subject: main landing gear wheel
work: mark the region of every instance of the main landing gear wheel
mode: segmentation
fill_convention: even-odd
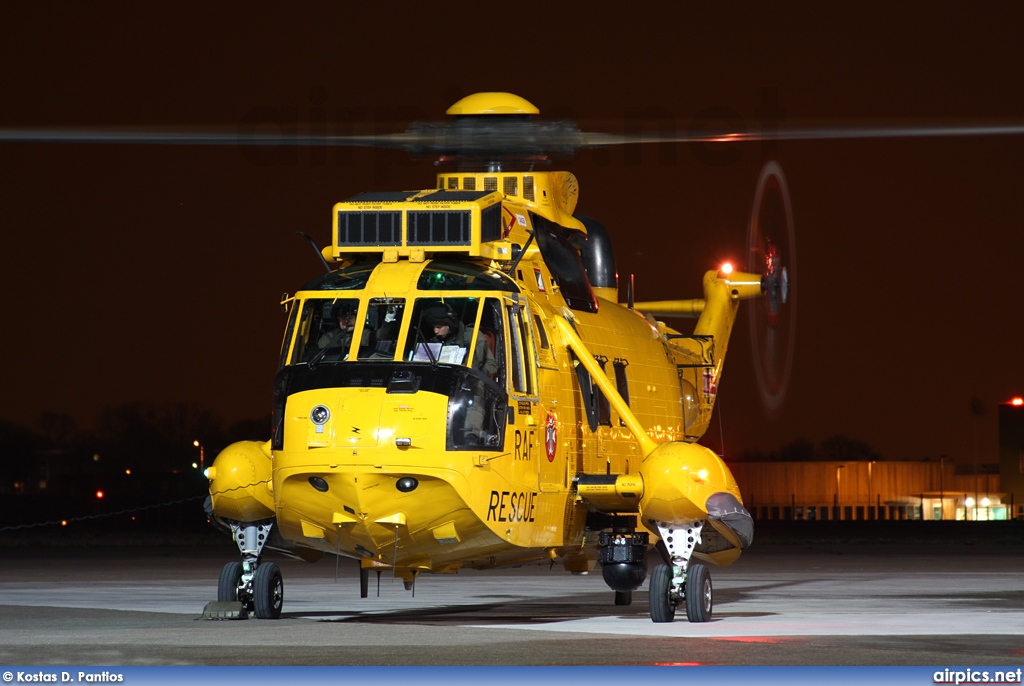
[[[712,586],[710,574],[706,566],[700,563],[691,563],[687,569],[685,588],[685,598],[687,617],[690,622],[706,622],[710,620],[712,612]]]
[[[665,564],[659,564],[654,567],[650,577],[649,594],[650,614],[653,622],[673,622],[676,606],[670,596],[672,577],[672,570],[670,566]]]
[[[218,585],[218,602],[234,602],[239,600],[238,595],[238,589],[243,572],[242,565],[239,561],[226,563],[221,572]]]
[[[272,562],[268,562],[258,565],[253,580],[253,599],[256,619],[278,619],[281,614],[283,603],[283,578],[278,566]]]

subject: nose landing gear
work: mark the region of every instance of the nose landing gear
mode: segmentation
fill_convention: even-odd
[[[240,618],[252,613],[259,619],[278,619],[281,615],[283,604],[283,578],[279,568],[274,562],[261,562],[261,553],[273,525],[272,521],[245,525],[230,522],[233,537],[242,555],[242,562],[228,562],[222,569],[218,584],[218,602],[239,602],[242,606]]]
[[[701,542],[700,533],[704,522],[697,522],[684,528],[674,529],[658,521],[657,529],[669,555],[672,564],[657,564],[652,571],[649,588],[650,618],[655,622],[673,622],[678,605],[685,605],[687,619],[691,622],[706,622],[711,619],[713,602],[713,589],[709,572],[706,566],[698,562],[691,563],[690,558],[695,547]]]

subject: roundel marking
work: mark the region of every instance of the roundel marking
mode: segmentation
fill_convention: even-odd
[[[547,417],[545,427],[545,443],[546,455],[549,462],[553,462],[557,447],[557,419],[554,412],[549,411]]]

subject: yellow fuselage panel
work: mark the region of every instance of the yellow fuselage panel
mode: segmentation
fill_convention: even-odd
[[[473,558],[501,558],[504,547],[545,549],[563,545],[564,498],[539,492],[536,458],[527,459],[521,432],[506,431],[504,452],[446,451],[445,422],[448,398],[435,393],[391,394],[380,388],[332,388],[296,393],[287,402],[284,449],[274,452],[274,490],[282,535],[307,546],[354,555],[373,556],[392,565],[397,531],[398,566],[410,566],[410,560],[429,560],[418,564],[431,569]],[[319,404],[331,409],[331,418],[318,433],[309,412]],[[400,489],[402,479],[415,479],[416,486],[407,492]],[[396,438],[409,439],[409,445],[396,445]]]

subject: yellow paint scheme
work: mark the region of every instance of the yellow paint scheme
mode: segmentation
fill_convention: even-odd
[[[491,269],[508,270],[513,254],[498,252],[495,246],[515,246],[524,252],[511,275],[521,292],[473,291],[417,291],[417,279],[435,252],[427,248],[422,255],[380,249],[381,259],[362,290],[297,292],[291,305],[298,308],[308,298],[358,298],[363,312],[372,298],[462,297],[497,298],[520,308],[529,335],[524,345],[531,392],[517,392],[511,380],[505,382],[510,412],[500,450],[447,450],[448,397],[436,392],[390,393],[383,387],[332,387],[298,391],[288,397],[283,416],[283,446],[268,457],[265,448],[229,448],[217,458],[211,490],[217,515],[246,522],[275,515],[281,536],[297,545],[362,559],[364,567],[389,567],[408,580],[415,570],[442,572],[530,561],[561,560],[567,569],[583,569],[597,557],[596,534],[584,535],[588,507],[607,511],[618,496],[597,496],[590,504],[573,485],[577,474],[628,475],[622,483],[642,485],[642,498],[621,514],[639,513],[639,526],[651,527],[651,520],[682,525],[707,518],[706,499],[717,492],[741,497],[727,466],[712,452],[695,443],[708,427],[739,300],[760,295],[758,275],[706,273],[703,299],[668,303],[700,317],[692,335],[684,337],[641,312],[617,304],[614,288],[600,289],[597,313],[569,309],[531,234],[536,214],[569,230],[586,231],[572,215],[578,192],[575,176],[562,172],[456,173],[438,175],[438,189],[492,190],[501,196],[504,237],[490,246],[471,245],[465,253]],[[581,363],[610,404],[604,423],[591,430],[576,365]],[[726,526],[712,523],[734,547],[704,556],[722,565],[736,559],[742,544]],[[619,389],[611,368],[617,362],[626,369],[628,404]],[[319,430],[309,417],[318,404],[330,408],[331,417]],[[416,479],[414,490],[399,490],[400,479]],[[475,100],[456,105],[468,112],[482,106]],[[506,360],[512,354],[510,336],[502,338]],[[246,481],[241,498],[227,492]],[[409,321],[402,321],[399,341],[409,333]],[[291,359],[291,341],[286,341],[283,359]],[[312,478],[321,479],[327,489],[313,487]],[[341,248],[332,257],[346,259]]]
[[[447,114],[452,115],[524,114],[539,114],[537,107],[520,96],[504,92],[483,92],[469,95],[459,100],[447,110]]]
[[[210,490],[215,513],[224,518],[239,521],[256,521],[274,516],[275,502],[271,490],[272,460],[269,442],[244,441],[233,444],[220,453],[208,473],[211,477]]]

